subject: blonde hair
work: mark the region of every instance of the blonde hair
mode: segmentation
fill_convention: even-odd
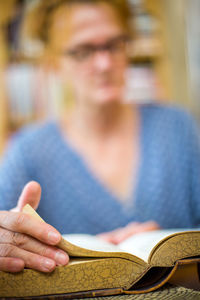
[[[131,10],[127,0],[51,0],[45,1],[47,0],[42,0],[25,16],[24,24],[22,30],[25,35],[31,38],[39,40],[47,46],[49,38],[48,34],[48,30],[50,26],[51,18],[55,11],[62,6],[68,6],[76,4],[96,4],[105,3],[111,6],[116,13],[120,22],[128,34],[132,35],[132,30],[130,22],[131,16]]]

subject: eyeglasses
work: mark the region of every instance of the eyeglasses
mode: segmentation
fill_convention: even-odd
[[[119,55],[123,55],[125,54],[127,49],[127,45],[129,41],[128,37],[124,35],[120,35],[120,36],[114,38],[101,45],[93,45],[87,44],[79,46],[75,47],[77,48],[67,50],[63,52],[63,55],[68,56],[69,56],[76,61],[81,63],[82,62],[89,62],[94,56],[96,52],[107,52],[113,57],[119,57]]]

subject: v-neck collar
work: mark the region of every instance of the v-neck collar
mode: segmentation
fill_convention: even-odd
[[[139,118],[140,123],[139,128],[140,129],[139,136],[139,161],[136,172],[135,171],[136,180],[134,180],[134,184],[130,192],[129,199],[123,201],[118,198],[110,189],[103,184],[87,165],[84,159],[63,136],[58,124],[54,122],[53,127],[55,128],[56,134],[58,138],[58,142],[63,150],[63,152],[70,156],[72,168],[78,164],[78,170],[79,174],[78,175],[82,174],[82,178],[87,178],[87,183],[89,182],[91,188],[96,190],[103,199],[106,199],[106,202],[112,202],[112,206],[116,206],[122,210],[128,211],[129,209],[134,207],[137,200],[138,188],[140,182],[143,166],[144,151],[143,147],[144,143],[143,116],[143,106],[138,104]],[[133,176],[133,171],[131,175]],[[133,182],[133,177],[132,179]]]

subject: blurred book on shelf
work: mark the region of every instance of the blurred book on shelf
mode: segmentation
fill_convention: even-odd
[[[8,67],[5,75],[6,79],[6,84],[8,107],[8,113],[9,127],[11,131],[15,130],[35,120],[42,120],[48,118],[56,118],[58,115],[62,105],[61,102],[62,97],[61,92],[61,88],[58,81],[56,77],[53,73],[44,74],[44,72],[42,69],[30,64],[20,63],[22,64],[13,64]]]
[[[159,21],[155,16],[151,14],[145,9],[145,5],[144,1],[140,0],[129,0],[133,11],[133,18],[134,38],[130,49],[131,57],[133,61],[142,61],[146,60],[147,61],[157,57],[162,54],[162,45],[160,37],[160,25]]]
[[[47,118],[56,119],[60,114],[64,108],[70,105],[71,98],[66,96],[67,88],[64,88],[57,77],[55,73],[51,72],[45,73],[45,71],[37,67],[30,64],[13,64],[8,67],[5,75],[6,77],[6,84],[8,107],[8,113],[9,127],[11,131],[18,129],[18,128],[35,120],[42,120]],[[144,103],[157,100],[161,94],[161,89],[158,84],[158,80],[154,71],[150,64],[142,64],[144,65],[132,66],[127,70],[127,84],[125,94],[126,101],[131,102]]]
[[[34,72],[32,67],[24,65],[10,65],[6,72],[6,87],[8,100],[9,116],[9,125],[11,129],[15,129],[26,123],[31,121],[33,118],[33,108],[34,110],[33,103],[34,91],[33,80]]]
[[[126,102],[147,103],[157,101],[161,101],[164,97],[164,92],[157,76],[154,70],[153,69],[151,64],[147,63],[146,64],[142,64],[130,67],[127,73]]]
[[[200,121],[200,97],[199,99],[200,91],[200,37],[200,0],[192,0],[187,2],[187,14],[186,18],[187,32],[186,37],[188,48],[187,46],[188,56],[188,71],[190,75],[189,77],[189,81],[191,92],[191,99],[193,103],[193,112],[196,118]]]

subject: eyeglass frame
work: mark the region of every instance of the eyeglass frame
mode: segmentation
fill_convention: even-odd
[[[83,45],[78,46],[71,49],[66,50],[62,52],[63,57],[64,56],[68,56],[80,63],[83,62],[89,61],[94,56],[96,52],[108,52],[112,55],[115,51],[122,52],[126,50],[126,46],[127,46],[131,39],[128,35],[123,34],[118,36],[111,39],[105,43],[100,45],[94,45],[87,43]],[[117,47],[117,43],[123,43],[124,45],[120,44],[125,48],[123,49],[119,49],[119,47]],[[83,51],[82,53],[80,52]]]

